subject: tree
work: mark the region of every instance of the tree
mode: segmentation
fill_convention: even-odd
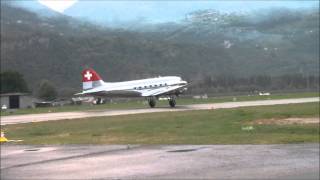
[[[38,93],[38,97],[44,100],[49,101],[55,100],[57,96],[57,92],[54,86],[50,81],[46,80],[42,80],[39,86]]]
[[[0,73],[1,85],[1,93],[5,93],[20,92],[29,92],[29,89],[26,82],[23,77],[23,75],[18,72],[14,71],[6,71],[2,73]]]

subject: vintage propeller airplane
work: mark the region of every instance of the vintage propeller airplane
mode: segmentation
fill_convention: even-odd
[[[170,107],[175,107],[176,103],[176,97],[180,94],[187,90],[186,86],[189,84],[181,79],[181,77],[173,76],[169,76],[153,78],[137,80],[118,82],[104,82],[99,75],[92,69],[91,68],[83,70],[82,74],[83,90],[81,93],[77,93],[76,95],[88,95],[93,96],[97,98],[97,103],[100,104],[103,97],[145,97],[148,101],[150,107],[155,107],[157,99],[162,96],[167,97],[169,102]]]

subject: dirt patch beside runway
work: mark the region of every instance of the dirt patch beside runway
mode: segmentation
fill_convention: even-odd
[[[270,119],[262,119],[256,120],[249,124],[268,125],[275,124],[280,125],[297,124],[319,124],[319,117],[313,117],[311,118],[292,118],[278,119],[274,118]]]

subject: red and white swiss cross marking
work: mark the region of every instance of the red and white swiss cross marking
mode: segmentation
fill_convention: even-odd
[[[88,79],[86,80],[89,80],[89,82],[92,76],[92,72],[91,74],[90,71],[86,71],[86,74],[83,76]]]
[[[85,82],[92,81],[96,81],[101,80],[101,77],[92,69],[86,69],[82,71],[82,81]]]

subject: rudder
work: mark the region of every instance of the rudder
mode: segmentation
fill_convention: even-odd
[[[103,85],[104,82],[101,78],[98,73],[96,73],[93,69],[89,68],[88,69],[84,69],[82,72],[82,76],[83,90],[86,90],[98,87],[102,85]]]

